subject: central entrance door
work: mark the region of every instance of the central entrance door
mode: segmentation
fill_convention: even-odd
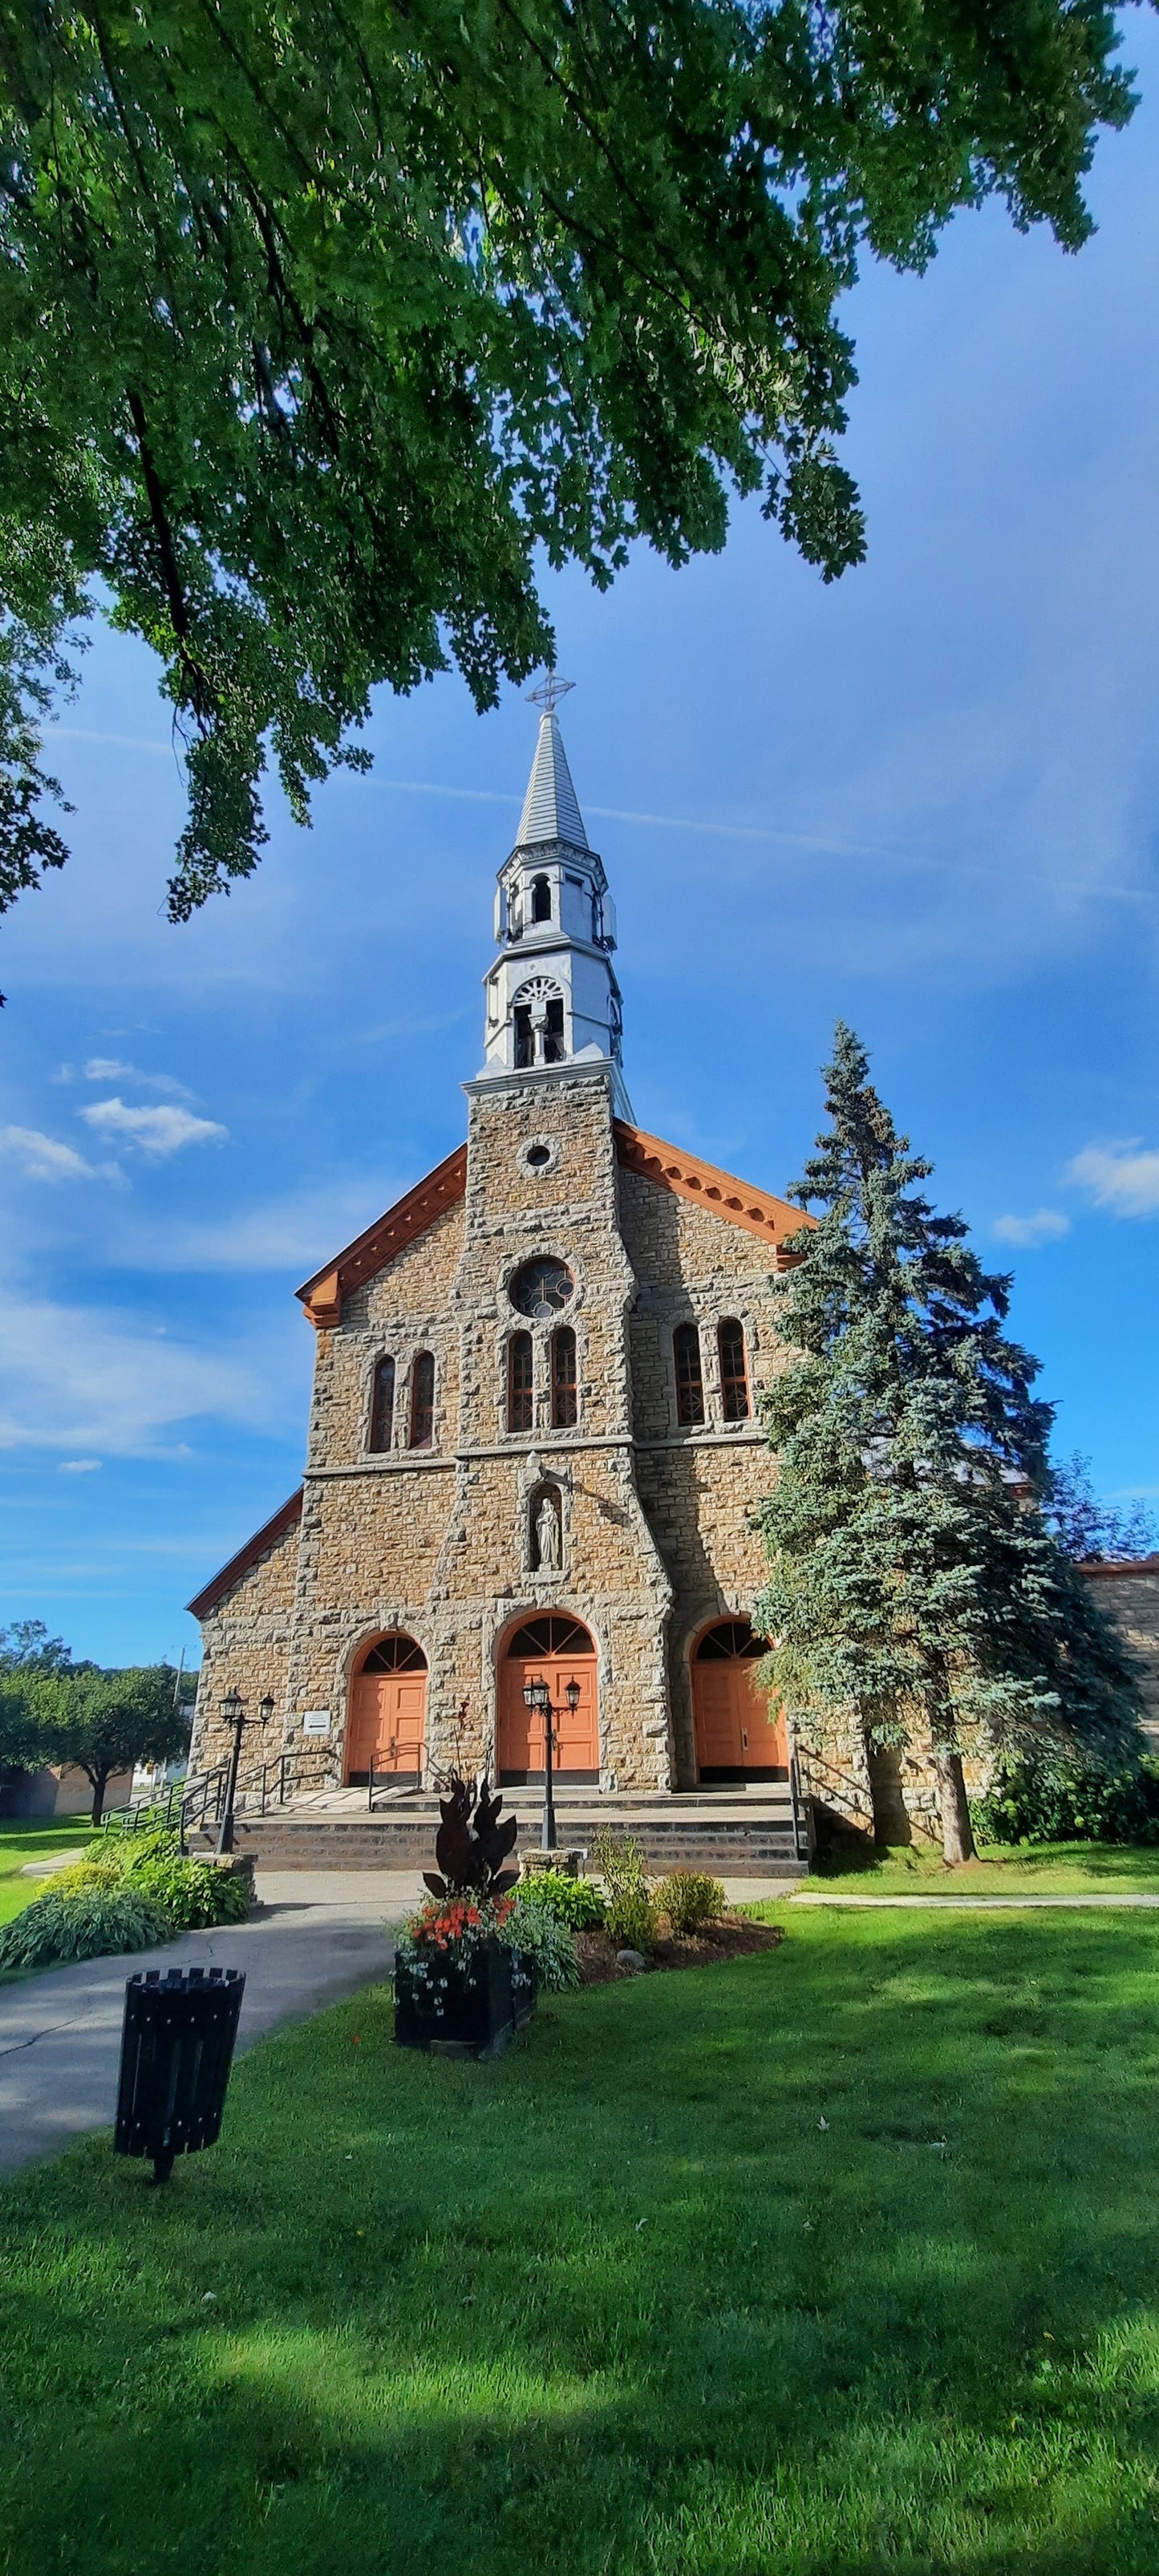
[[[710,1628],[696,1646],[691,1668],[698,1772],[701,1783],[756,1781],[788,1777],[787,1733],[778,1704],[755,1685],[755,1665],[768,1650],[745,1621],[722,1621]]]
[[[499,1669],[498,1771],[501,1785],[520,1786],[544,1781],[544,1726],[537,1714],[527,1708],[523,1695],[526,1681],[542,1678],[549,1690],[553,1709],[554,1760],[553,1779],[566,1784],[599,1784],[599,1755],[596,1650],[588,1630],[576,1621],[560,1614],[547,1614],[528,1621],[511,1636]],[[573,1715],[566,1696],[569,1681],[579,1686],[579,1699]]]
[[[379,1641],[364,1658],[352,1686],[347,1741],[346,1778],[349,1785],[366,1786],[372,1774],[420,1784],[423,1770],[428,1661],[415,1640],[399,1632]]]

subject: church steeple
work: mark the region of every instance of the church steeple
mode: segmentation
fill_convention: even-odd
[[[590,847],[570,772],[555,708],[571,685],[552,674],[532,698],[542,709],[538,738],[514,848],[498,875],[494,934],[501,953],[486,979],[486,1059],[480,1078],[546,1073],[565,1065],[610,1065],[618,1114],[632,1119],[621,1070],[621,997],[610,959],[615,946],[615,918],[602,861]]]

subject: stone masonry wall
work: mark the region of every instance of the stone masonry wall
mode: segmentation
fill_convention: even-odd
[[[261,1759],[280,1750],[285,1710],[299,1533],[296,1523],[287,1528],[201,1621],[203,1648],[190,1755],[190,1774],[209,1769],[225,1759],[232,1741],[219,1716],[220,1700],[235,1687],[253,1715],[266,1692],[275,1698],[276,1712],[269,1733],[277,1740],[261,1747]],[[260,1729],[252,1728],[243,1740],[243,1765],[259,1758]]]
[[[758,1416],[760,1390],[788,1362],[775,1330],[769,1247],[753,1235],[636,1173],[620,1170],[619,1185],[622,1233],[639,1285],[630,1333],[638,1489],[675,1593],[669,1627],[668,1671],[678,1786],[693,1786],[697,1777],[689,1659],[698,1634],[713,1617],[749,1616],[763,1576],[763,1547],[748,1518],[769,1486],[773,1466]],[[672,1332],[685,1320],[699,1327],[706,1417],[704,1428],[681,1427],[677,1418]],[[722,1405],[717,1328],[728,1317],[742,1322],[749,1378],[750,1419],[726,1425]]]
[[[1151,1752],[1159,1752],[1159,1556],[1129,1565],[1102,1565],[1083,1568],[1099,1607],[1115,1625],[1140,1666],[1140,1681],[1146,1709],[1144,1724]]]

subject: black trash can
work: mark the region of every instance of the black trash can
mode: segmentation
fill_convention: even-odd
[[[218,2138],[246,1975],[230,1968],[138,1972],[127,1981],[114,2145],[118,2153],[152,2158],[156,2183],[167,2179],[176,2155],[209,2146]]]

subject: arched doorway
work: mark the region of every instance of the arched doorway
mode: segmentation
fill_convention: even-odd
[[[349,1785],[367,1786],[371,1775],[421,1783],[424,1753],[427,1676],[427,1660],[420,1646],[408,1635],[397,1632],[379,1640],[364,1656],[352,1684],[346,1753],[346,1779]]]
[[[699,1779],[704,1783],[786,1778],[788,1763],[786,1731],[780,1709],[755,1683],[756,1662],[767,1652],[767,1643],[754,1636],[747,1620],[719,1620],[701,1636],[695,1648],[691,1666],[695,1736]]]
[[[553,1708],[554,1778],[564,1783],[599,1783],[599,1754],[596,1649],[589,1633],[580,1623],[562,1614],[545,1614],[524,1622],[508,1640],[499,1672],[498,1769],[500,1784],[519,1786],[544,1780],[544,1730],[540,1718],[527,1708],[523,1695],[525,1682],[542,1677],[549,1689]],[[568,1708],[566,1692],[571,1681],[579,1685],[579,1699],[574,1713]]]

